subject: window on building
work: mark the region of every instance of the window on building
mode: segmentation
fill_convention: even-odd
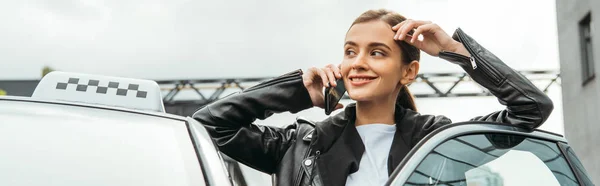
[[[592,36],[591,13],[588,13],[579,23],[579,27],[581,47],[582,76],[583,84],[584,85],[591,81],[595,76],[592,40]]]

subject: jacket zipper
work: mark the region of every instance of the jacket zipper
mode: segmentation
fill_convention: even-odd
[[[272,85],[277,84],[281,82],[285,82],[294,79],[298,74],[302,74],[302,72],[301,70],[297,70],[290,73],[282,75],[282,76],[260,83],[243,91],[243,92],[247,92],[262,88],[267,87]]]
[[[501,79],[497,72],[496,72],[485,63],[484,60],[477,55],[473,55],[476,52],[467,44],[463,44],[472,55],[477,61],[480,61],[480,63],[483,68],[481,68],[485,73],[490,75],[494,77],[493,78],[492,82],[496,84],[494,85],[498,85],[501,81]],[[462,43],[464,43],[464,39],[462,35],[463,34],[458,34],[458,36]],[[475,61],[471,61],[471,63],[475,63]]]
[[[441,54],[452,56],[457,58],[461,58],[466,61],[469,61],[473,70],[477,69],[477,65],[473,57],[469,57],[459,54],[452,52],[450,52],[442,50],[440,53]],[[456,63],[460,65],[462,64],[458,63]]]

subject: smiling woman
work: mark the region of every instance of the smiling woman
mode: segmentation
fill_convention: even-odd
[[[397,103],[405,108],[417,110],[412,96],[406,85],[415,78],[419,70],[420,50],[414,46],[410,45],[405,42],[399,41],[393,39],[394,33],[391,27],[400,23],[407,19],[399,14],[387,14],[387,12],[381,10],[379,11],[368,11],[355,20],[347,34],[344,49],[344,59],[341,66],[342,77],[349,77],[344,79],[350,81],[346,83],[348,89],[354,89],[348,91],[351,98],[358,101],[363,100],[372,100],[369,96],[385,96],[384,103],[396,103],[392,100],[399,98]],[[376,89],[361,88],[373,81],[379,81]],[[361,50],[364,53],[368,54],[369,58],[362,58],[358,55]],[[376,65],[366,65],[367,60],[377,61]],[[371,73],[368,72],[364,73],[359,71],[367,71],[370,69]],[[359,69],[351,73],[350,69]],[[381,106],[380,102],[373,105]],[[393,105],[388,105],[388,107],[393,107]],[[382,73],[380,76],[376,74]],[[377,78],[381,77],[381,81]]]
[[[434,57],[439,57],[462,67],[472,79],[487,89],[505,105],[506,109],[470,119],[476,121],[491,121],[533,128],[540,126],[549,116],[553,108],[552,102],[544,93],[461,30],[457,29],[452,37],[433,22],[407,19],[397,13],[386,10],[369,10],[358,17],[350,27],[345,37],[343,62],[338,65],[331,64],[321,68],[312,67],[305,71],[299,70],[286,74],[217,101],[202,108],[192,117],[203,124],[221,151],[236,160],[260,171],[273,175],[275,185],[382,185],[407,154],[422,138],[436,129],[452,122],[448,117],[437,115],[425,115],[417,112],[413,99],[406,86],[415,80],[419,70],[420,50]],[[275,113],[287,112],[296,113],[314,106],[324,108],[323,87],[337,86],[336,79],[342,79],[349,96],[355,103],[347,105],[343,111],[320,122],[315,122],[299,118],[292,124],[281,127],[263,126],[252,123],[257,119],[263,120]]]

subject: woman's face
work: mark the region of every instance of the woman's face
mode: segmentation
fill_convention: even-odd
[[[344,78],[344,82],[350,98],[357,101],[370,101],[378,99],[394,98],[398,93],[401,84],[405,84],[409,82],[405,76],[404,66],[401,60],[401,50],[393,38],[395,33],[388,24],[382,21],[372,21],[353,25],[348,32],[346,36],[344,48],[344,59],[341,65],[341,73]]]

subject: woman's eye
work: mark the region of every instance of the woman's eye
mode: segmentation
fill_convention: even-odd
[[[355,55],[355,52],[351,50],[346,50],[345,54],[348,55]]]
[[[371,53],[372,56],[381,57],[386,55],[382,52],[378,51],[374,51]]]

